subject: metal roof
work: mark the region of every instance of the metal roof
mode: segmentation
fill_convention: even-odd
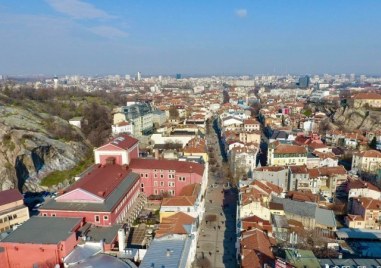
[[[122,261],[122,260],[112,256],[105,254],[98,254],[96,255],[91,257],[87,259],[83,262],[68,267],[73,268],[103,268],[107,267],[118,268],[138,268],[135,264],[128,260]]]
[[[74,228],[79,225],[83,218],[69,218],[47,217],[33,217],[26,221],[14,231],[10,235],[3,239],[0,243],[4,242],[21,243],[46,244],[57,244],[62,241],[65,241],[72,233]]]
[[[336,232],[337,237],[340,239],[358,239],[377,240],[381,240],[381,230],[365,229],[346,228],[342,228],[337,231]]]
[[[169,268],[185,268],[188,254],[189,254],[191,241],[194,238],[191,238],[186,235],[177,235],[169,235],[154,239],[149,247],[145,256],[139,267],[140,268],[162,267]]]
[[[314,218],[317,224],[319,224],[331,227],[336,227],[336,222],[334,212],[331,210],[325,209],[318,207],[316,203],[302,202],[289,199],[281,198],[275,196],[271,199],[273,203],[279,203],[283,204],[285,212],[290,214],[299,215],[303,217]]]

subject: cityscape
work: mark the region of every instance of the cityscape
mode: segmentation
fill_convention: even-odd
[[[0,268],[96,267],[145,268],[292,268],[381,267],[381,72],[379,29],[378,2],[290,1],[289,6],[282,1],[213,1],[206,3],[149,2],[115,1],[48,0],[32,3],[21,1],[19,6],[10,0],[0,4],[0,28],[4,41],[0,48],[0,158]],[[351,32],[343,24],[355,30],[364,26],[364,31],[353,35],[345,48],[341,47]],[[318,12],[331,7],[343,21],[328,12],[323,16]],[[272,14],[278,21],[268,22],[262,19]],[[308,28],[303,39],[301,31]],[[301,34],[289,39],[289,34]]]

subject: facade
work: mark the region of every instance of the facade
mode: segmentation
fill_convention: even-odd
[[[69,120],[69,124],[70,124],[79,128],[81,128],[82,124],[82,122],[83,118],[81,117],[75,117]]]
[[[247,119],[243,121],[244,130],[248,132],[255,131],[260,131],[260,123],[255,119]]]
[[[152,131],[153,127],[153,114],[151,106],[147,103],[135,103],[135,102],[126,106],[120,107],[118,112],[114,113],[114,125],[115,125],[121,122],[126,121],[130,122],[133,126],[134,131],[133,135],[138,137],[148,132]]]
[[[194,137],[196,138],[191,139],[186,145],[183,150],[184,156],[201,156],[204,160],[206,162],[210,161],[209,160],[207,149],[207,147],[206,140],[199,137]]]
[[[353,96],[353,103],[355,108],[364,107],[364,106],[368,106],[372,108],[380,108],[381,106],[381,94],[373,93],[360,93]]]
[[[360,152],[354,154],[352,160],[352,170],[356,170],[360,172],[375,173],[379,170],[381,169],[381,152],[374,150],[370,150],[366,151]]]
[[[184,187],[178,196],[169,197],[167,198],[163,198],[160,209],[160,223],[164,217],[168,217],[177,213],[178,212],[182,212],[194,218],[197,218],[200,222],[203,217],[205,211],[204,207],[205,199],[202,198],[201,185],[199,184],[191,184]]]
[[[246,131],[244,132],[240,132],[239,135],[239,139],[241,142],[248,143],[255,143],[259,145],[261,141],[261,133],[258,131]]]
[[[90,169],[78,180],[71,186],[63,191],[55,198],[50,200],[39,208],[42,216],[63,217],[78,217],[83,218],[85,222],[91,223],[98,226],[110,226],[128,219],[130,222],[135,219],[142,205],[138,201],[140,190],[139,184],[140,180],[139,175],[132,172],[132,170],[112,162],[104,164],[95,165]]]
[[[57,264],[62,265],[63,260],[75,247],[78,243],[77,238],[76,231],[81,227],[83,223],[81,218],[67,218],[45,217],[32,217],[0,242],[0,267],[5,268],[22,267],[53,267]]]
[[[123,134],[128,134],[132,135],[134,132],[134,130],[133,125],[126,121],[124,121],[112,126],[112,134],[115,135]]]
[[[378,200],[365,197],[359,197],[353,199],[350,214],[360,216],[363,220],[364,228],[369,229],[381,229],[380,220],[381,222],[381,200]]]
[[[119,165],[128,165],[132,159],[139,157],[139,141],[132,137],[125,134],[121,134],[110,142],[98,148],[94,149],[95,164],[106,164],[107,159],[111,157],[115,159],[115,163]]]
[[[0,191],[0,233],[9,230],[18,225],[24,222],[29,219],[29,212],[28,208],[24,205],[23,198],[19,191],[15,189]]]
[[[305,147],[295,145],[287,144],[282,144],[277,141],[269,144],[268,153],[268,165],[271,166],[297,165],[307,165],[307,151]]]
[[[256,161],[258,150],[258,148],[253,149],[246,147],[233,147],[229,153],[229,160],[230,168],[232,172],[234,177],[240,176],[244,176],[251,177],[253,171],[256,167]]]
[[[288,191],[290,187],[289,186],[289,172],[290,174],[288,167],[282,166],[267,166],[265,167],[261,167],[254,169],[253,174],[253,178],[266,181],[283,188],[284,189]]]
[[[152,115],[152,121],[154,125],[154,126],[159,127],[163,125],[167,120],[167,117],[165,111],[155,110]]]
[[[197,163],[173,160],[140,159],[133,159],[130,164],[132,171],[140,175],[140,190],[145,193],[146,196],[157,196],[167,194],[174,196],[179,195],[184,187],[190,184],[196,183],[201,184],[202,191],[206,189],[207,177],[206,168],[202,165]]]

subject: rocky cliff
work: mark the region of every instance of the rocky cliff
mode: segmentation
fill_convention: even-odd
[[[333,123],[339,128],[344,129],[348,131],[352,131],[357,129],[364,130],[368,130],[372,131],[381,129],[381,111],[376,111],[368,110],[364,108],[360,109],[356,109],[348,107],[342,107],[338,109],[333,113],[331,118]]]
[[[21,190],[41,190],[39,183],[44,176],[51,171],[58,170],[65,170],[71,168],[86,156],[91,147],[84,137],[80,130],[70,125],[67,121],[57,117],[53,117],[47,114],[35,112],[31,110],[10,106],[0,106],[0,190],[12,188],[17,188]]]

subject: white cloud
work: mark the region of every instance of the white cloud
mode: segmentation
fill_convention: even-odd
[[[247,10],[245,9],[237,9],[235,12],[236,16],[241,17],[239,18],[243,18],[247,16]]]
[[[62,13],[76,19],[100,19],[111,18],[113,17],[103,10],[97,8],[93,5],[88,3],[77,0],[45,0],[49,5],[58,12]]]
[[[90,31],[99,36],[112,39],[115,38],[120,38],[128,36],[129,35],[125,32],[119,29],[109,26],[99,26],[95,27],[89,28]]]

